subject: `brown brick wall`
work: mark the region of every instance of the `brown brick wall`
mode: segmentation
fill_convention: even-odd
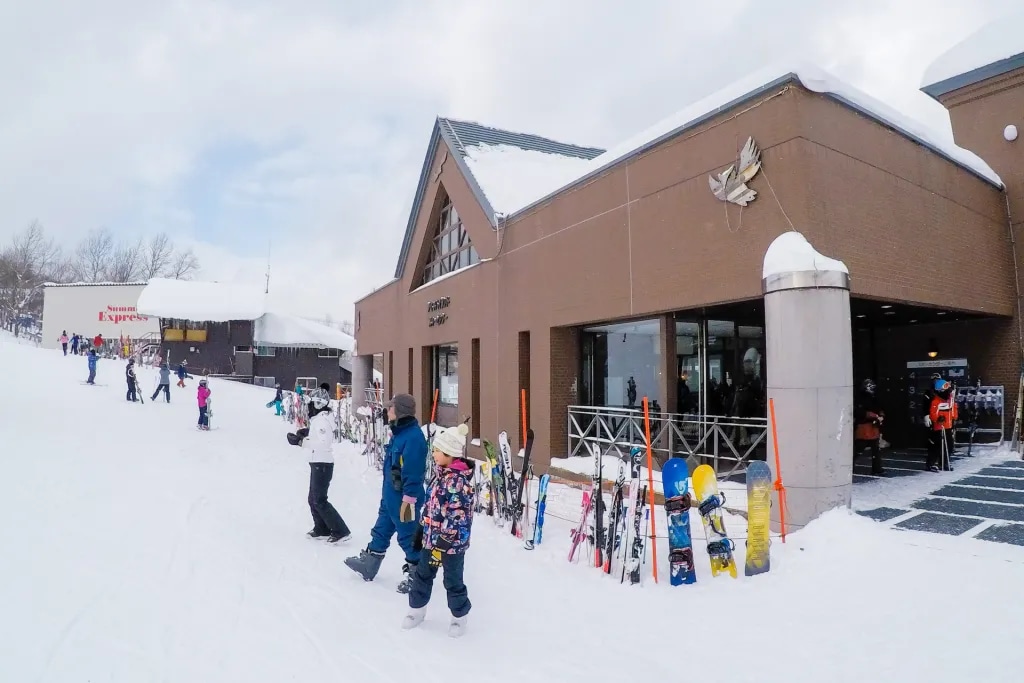
[[[565,457],[568,453],[568,406],[577,404],[581,365],[581,354],[582,345],[578,328],[560,327],[550,329],[550,407],[549,426],[550,432],[549,457]]]
[[[532,404],[530,388],[531,360],[531,339],[529,331],[520,331],[518,337],[518,352],[519,386],[521,392],[525,389],[526,399],[526,423],[528,428],[532,426],[531,413]],[[521,415],[518,429],[520,446],[525,447],[526,435],[522,426],[523,421]],[[520,398],[520,412],[522,412],[522,398]]]
[[[473,439],[478,439],[482,437],[481,426],[481,373],[480,338],[473,338],[471,345],[471,413],[472,418],[471,427],[471,435]]]

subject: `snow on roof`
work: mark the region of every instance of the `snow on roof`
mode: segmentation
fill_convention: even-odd
[[[266,313],[266,296],[262,287],[257,285],[214,282],[201,282],[165,279],[152,279],[140,294],[136,309],[140,314],[197,321],[222,322],[233,320],[254,320]]]
[[[813,65],[797,62],[765,67],[688,106],[590,160],[568,160],[549,154],[553,168],[542,172],[537,167],[545,155],[536,154],[522,155],[501,150],[467,148],[467,162],[487,195],[504,198],[512,213],[523,211],[620,162],[700,124],[763,91],[777,87],[794,78],[806,89],[828,96],[868,116],[942,155],[998,187],[1003,188],[1002,180],[989,165],[975,154],[956,145],[951,135],[933,129]]]
[[[512,144],[467,146],[465,160],[475,178],[495,211],[507,215],[525,207],[554,188],[563,187],[587,172],[590,163],[587,159],[523,149]]]
[[[774,275],[792,272],[821,271],[831,271],[849,274],[848,268],[843,262],[823,255],[815,250],[805,237],[797,231],[791,231],[782,234],[773,241],[767,250],[764,257],[762,279]]]
[[[299,317],[280,313],[267,312],[255,321],[254,337],[256,344],[263,346],[339,349],[343,351],[352,351],[355,344],[354,338],[338,329]]]
[[[927,87],[1015,57],[1024,55],[1024,11],[1018,11],[999,18],[983,26],[941,55],[926,69],[922,81],[922,86]],[[982,78],[998,75],[998,71],[982,76]]]
[[[47,288],[52,287],[97,287],[102,286],[106,287],[113,286],[144,286],[148,283],[143,281],[141,282],[76,282],[62,283],[46,282],[43,286]]]

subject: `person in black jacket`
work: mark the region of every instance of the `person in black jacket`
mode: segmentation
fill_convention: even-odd
[[[127,364],[125,373],[127,386],[126,400],[137,402],[137,386],[135,368],[135,362],[134,358],[130,358]]]
[[[854,459],[866,448],[870,448],[872,456],[871,475],[882,476],[884,472],[880,451],[881,426],[884,421],[884,413],[881,409],[876,393],[876,385],[872,379],[865,379],[859,392],[855,403],[854,418],[855,425],[854,444]]]

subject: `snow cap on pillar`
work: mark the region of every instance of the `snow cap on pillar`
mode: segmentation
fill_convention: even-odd
[[[823,255],[817,251],[800,232],[790,231],[782,234],[774,240],[765,253],[762,274],[762,292],[766,294],[777,291],[794,289],[827,288],[849,289],[849,270],[843,262]]]

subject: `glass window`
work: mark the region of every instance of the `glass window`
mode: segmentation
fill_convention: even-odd
[[[440,390],[438,400],[439,404],[458,407],[458,351],[457,344],[435,346],[433,350],[434,387]]]
[[[435,231],[429,259],[423,270],[423,284],[449,273],[479,262],[479,258],[468,234],[464,229],[458,214],[449,200],[445,199]]]
[[[657,401],[660,392],[659,375],[661,354],[660,341],[660,323],[657,319],[630,323],[603,325],[585,328],[583,337],[584,347],[583,367],[584,371],[582,396],[592,405],[625,408],[639,408],[645,395],[652,401]]]

